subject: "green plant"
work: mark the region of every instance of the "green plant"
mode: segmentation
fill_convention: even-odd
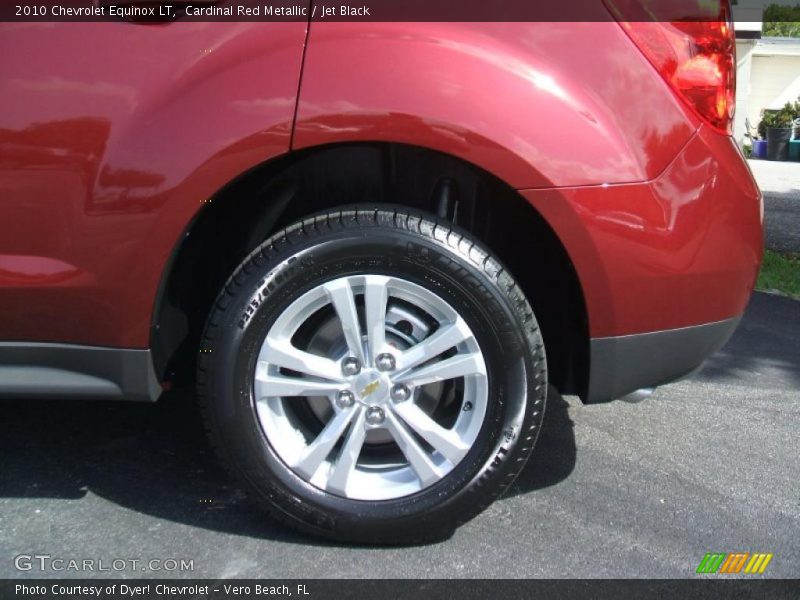
[[[775,4],[771,4],[764,10],[763,17],[763,35],[766,37],[800,37],[800,4],[793,6],[783,6]]]
[[[794,298],[800,299],[800,255],[792,254],[783,254],[766,249],[763,259],[760,273],[758,279],[757,286],[759,290],[776,291]]]
[[[775,111],[776,110],[765,111],[758,128],[759,135],[762,139],[766,138],[767,129],[774,128],[788,128],[792,127],[794,119],[798,117],[798,112],[800,112],[800,103],[786,103],[782,109]]]

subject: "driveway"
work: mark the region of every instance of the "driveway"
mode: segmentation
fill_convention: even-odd
[[[800,162],[777,162],[761,160],[749,160],[750,167],[764,195],[765,215],[765,245],[768,249],[784,252],[800,253]]]
[[[155,405],[7,401],[0,404],[0,577],[91,575],[87,573],[15,571],[13,556],[43,552],[54,557],[86,559],[193,559],[192,577],[327,577],[691,577],[706,552],[773,552],[765,577],[800,577],[800,570],[800,303],[785,298],[757,293],[733,340],[692,379],[662,388],[645,403],[582,406],[576,398],[552,397],[536,454],[509,495],[443,543],[415,548],[351,548],[322,543],[272,525],[239,491],[214,462],[205,443],[191,396],[174,395]],[[126,571],[127,576],[175,576],[179,573]]]

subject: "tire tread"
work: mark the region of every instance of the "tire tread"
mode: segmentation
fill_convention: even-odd
[[[522,446],[501,481],[482,501],[475,502],[472,509],[458,520],[458,525],[462,525],[484,510],[508,489],[523,469],[534,447],[541,425],[546,400],[547,380],[546,358],[539,328],[530,305],[516,281],[490,253],[455,226],[430,215],[399,208],[375,207],[353,207],[319,214],[294,223],[273,235],[247,256],[226,282],[213,307],[201,339],[196,381],[201,418],[211,446],[225,469],[235,479],[242,477],[233,458],[226,451],[214,422],[213,397],[210,391],[213,387],[212,349],[219,335],[222,318],[236,297],[248,291],[244,288],[247,276],[259,271],[282,251],[297,244],[333,231],[349,228],[367,229],[377,227],[390,227],[425,237],[445,246],[479,269],[506,294],[516,314],[533,357],[535,389],[530,390],[528,402],[532,417],[526,430],[518,433]],[[306,534],[331,537],[331,532],[296,518],[273,501],[260,504],[272,518],[285,526]],[[424,534],[414,531],[406,538],[398,537],[394,543],[403,544],[439,540],[452,533],[452,528],[445,530],[432,530]],[[482,489],[489,473],[497,467],[489,467],[475,486]],[[347,533],[337,532],[337,539],[347,539]],[[363,542],[368,540],[354,538],[349,541]]]

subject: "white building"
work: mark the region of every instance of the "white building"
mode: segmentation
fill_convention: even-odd
[[[762,26],[763,0],[739,0],[739,4],[733,7],[737,41],[737,80],[736,115],[734,135],[741,144],[745,136],[745,120],[749,120],[751,127],[756,128],[761,119],[761,112],[765,109],[780,109],[788,102],[795,102],[800,94],[800,38],[761,38]]]

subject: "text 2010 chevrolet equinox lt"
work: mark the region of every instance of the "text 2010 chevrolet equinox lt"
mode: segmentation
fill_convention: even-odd
[[[0,25],[0,393],[3,397],[156,400],[164,388],[191,381],[214,447],[225,464],[274,518],[306,532],[354,542],[405,543],[441,538],[484,509],[510,485],[531,455],[542,423],[548,386],[591,402],[608,401],[689,375],[732,334],[751,294],[762,254],[761,195],[731,135],[735,90],[735,42],[727,0],[717,3],[713,20],[637,21],[638,0],[594,2],[605,18],[579,22],[434,23],[346,22],[98,22]]]

